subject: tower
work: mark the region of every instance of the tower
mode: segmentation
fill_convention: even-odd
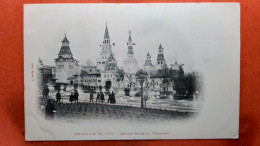
[[[62,83],[68,83],[68,78],[76,74],[80,71],[81,68],[78,61],[74,59],[70,48],[69,43],[70,43],[65,35],[64,39],[60,42],[62,42],[62,45],[58,55],[58,58],[55,59],[56,77],[58,79],[57,82]]]
[[[156,69],[162,69],[166,67],[167,66],[165,61],[163,52],[164,50],[161,44],[160,44],[158,49],[158,53],[156,65],[155,64]]]
[[[99,53],[100,57],[96,59],[97,63],[96,62],[97,66],[97,69],[101,70],[99,71],[104,71],[105,69],[106,63],[107,65],[107,60],[110,56],[111,54],[113,55],[111,47],[112,47],[110,43],[110,39],[107,25],[106,23],[105,33],[104,34],[104,38],[102,44],[100,45],[101,47],[101,52]]]
[[[132,42],[131,31],[129,31],[129,36],[127,44],[128,49],[127,52],[127,56],[124,61],[123,63],[124,65],[124,72],[132,74],[136,73],[138,67],[138,63],[134,56],[133,48],[133,44],[134,45],[136,44]]]
[[[148,72],[150,72],[150,70],[151,70],[153,66],[151,61],[151,57],[149,53],[149,51],[146,56],[146,60],[144,65],[144,69]]]
[[[101,49],[101,52],[98,54],[100,55],[98,59],[97,57],[97,69],[100,71],[101,75],[100,79],[101,79],[99,84],[104,87],[106,91],[109,91],[110,89],[114,90],[112,89],[118,84],[114,83],[116,82],[116,74],[118,70],[117,64],[117,60],[114,57],[114,55],[112,51],[112,47],[110,43],[110,38],[108,30],[107,23],[105,29],[104,38],[102,44],[100,45]]]

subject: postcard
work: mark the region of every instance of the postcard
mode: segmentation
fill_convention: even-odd
[[[238,138],[239,118],[240,62],[240,3],[149,3],[145,4],[24,4],[24,56],[25,112],[25,140],[30,141],[69,140],[119,140],[126,139],[130,140],[143,139],[207,139]]]

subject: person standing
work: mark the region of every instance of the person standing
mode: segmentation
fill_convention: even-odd
[[[45,91],[46,94],[46,97],[49,97],[49,89],[47,85],[46,89],[46,93]]]
[[[45,108],[45,119],[48,120],[53,120],[54,118],[54,110],[56,110],[54,105],[52,104],[50,99],[48,99],[47,102],[47,104]]]
[[[69,101],[72,103],[74,99],[74,97],[73,92],[72,91],[69,99]]]
[[[104,96],[103,92],[101,92],[101,99],[102,103],[103,103],[105,99]]]
[[[98,100],[100,104],[100,93],[97,94],[96,103]]]
[[[91,90],[90,97],[90,103],[93,102],[94,102],[93,99],[93,92]]]
[[[112,95],[109,91],[109,95],[107,103],[112,103]]]
[[[79,103],[78,102],[79,92],[78,94],[77,90],[75,90],[74,96],[74,100],[77,100],[75,102]]]
[[[43,90],[43,99],[45,97],[46,93],[46,87],[44,85]]]
[[[56,95],[56,99],[57,103],[60,103],[61,97],[60,91],[58,89],[58,93]]]
[[[115,104],[116,102],[115,95],[113,91],[112,92],[112,103]]]

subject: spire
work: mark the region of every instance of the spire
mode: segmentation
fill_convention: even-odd
[[[104,39],[109,39],[109,34],[107,24],[106,22],[105,34],[104,35]]]
[[[39,65],[43,65],[43,63],[40,57],[39,56],[38,63]]]
[[[131,35],[131,31],[129,29],[129,36],[128,40],[129,42],[132,41]]]
[[[149,53],[149,50],[146,56],[148,57],[151,57]]]
[[[161,43],[160,44],[158,49],[163,49]]]
[[[72,56],[72,54],[69,46],[69,42],[66,36],[66,33],[65,36],[63,40],[60,42],[62,42],[62,46],[58,55],[65,55],[66,54]]]
[[[65,36],[63,40],[62,39],[62,43],[66,42],[70,43],[69,42],[67,38],[65,33]]]
[[[151,61],[151,57],[149,53],[149,50],[146,56],[146,60],[144,66],[153,66]]]

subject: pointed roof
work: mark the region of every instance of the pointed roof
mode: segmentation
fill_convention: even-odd
[[[146,56],[149,57],[147,56],[151,57],[149,53],[149,50]]]
[[[163,49],[161,44],[160,44],[158,49]]]
[[[105,34],[104,35],[104,39],[109,39],[109,34],[107,24],[106,22]]]
[[[132,41],[131,35],[131,31],[129,29],[129,36],[128,41]]]
[[[71,49],[70,49],[69,45],[64,45],[66,41],[67,42],[69,43],[68,39],[67,38],[65,33],[65,36],[62,42],[62,46],[60,50],[58,55],[64,55],[65,54],[72,55]]]
[[[38,63],[38,64],[43,65],[43,63],[40,57],[39,56]]]
[[[61,41],[64,42],[69,42],[66,36],[66,33],[65,36],[63,40]]]
[[[110,54],[109,58],[107,59],[110,60],[114,60],[114,58],[113,54]]]

